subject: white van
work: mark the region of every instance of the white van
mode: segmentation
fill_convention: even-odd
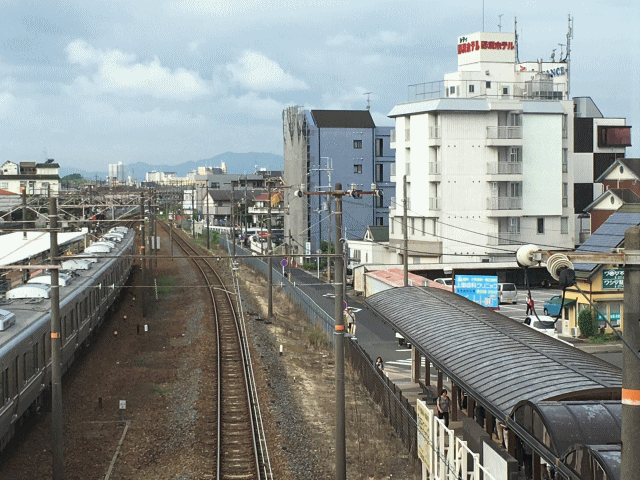
[[[498,295],[499,303],[508,303],[517,304],[517,289],[514,283],[498,283]]]

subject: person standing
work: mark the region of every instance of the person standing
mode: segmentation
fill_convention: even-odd
[[[448,393],[446,389],[443,389],[440,393],[437,401],[438,419],[444,419],[445,426],[448,428],[449,424],[449,417],[450,399],[447,395]]]
[[[380,372],[383,372],[384,371],[384,367],[383,362],[381,357],[377,357],[376,361],[375,366]]]
[[[534,301],[530,295],[528,294],[527,293],[526,300],[527,307],[526,310],[526,315],[528,315],[531,313],[533,313],[534,305]]]
[[[347,332],[353,335],[355,335],[356,325],[356,321],[355,314],[351,308],[348,308],[347,313],[346,320],[347,318]]]

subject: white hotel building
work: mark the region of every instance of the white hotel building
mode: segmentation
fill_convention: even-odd
[[[395,106],[389,115],[397,122],[391,145],[396,153],[396,198],[391,202],[389,242],[402,260],[403,178],[406,174],[408,219],[409,263],[489,262],[514,260],[513,252],[522,244],[530,243],[571,250],[578,242],[576,215],[600,193],[593,181],[618,157],[623,157],[630,127],[624,127],[625,119],[605,119],[589,98],[568,99],[568,64],[562,59],[558,62],[518,62],[515,34],[481,32],[458,39],[458,71],[445,75],[444,81],[410,86],[409,102]]]

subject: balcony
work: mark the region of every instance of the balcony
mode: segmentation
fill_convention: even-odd
[[[441,162],[429,162],[429,174],[432,175],[440,175],[441,173]]]
[[[522,162],[487,162],[487,173],[490,175],[522,175]]]
[[[494,246],[501,245],[522,245],[521,235],[519,232],[515,233],[499,232],[497,236],[499,238],[491,237],[489,244]]]
[[[396,180],[396,165],[397,164],[393,163],[391,164],[390,165],[390,182],[395,182]]]
[[[429,126],[429,137],[428,142],[429,146],[441,146],[442,141],[441,140],[441,130],[439,126]]]
[[[392,129],[390,133],[390,148],[395,149],[396,147],[396,130],[394,129]]]
[[[505,197],[499,196],[497,197],[489,197],[487,200],[487,210],[522,210],[522,197]]]
[[[486,146],[522,146],[522,126],[487,126],[486,137]]]
[[[429,200],[429,209],[438,211],[441,210],[441,198],[439,197],[430,197]]]

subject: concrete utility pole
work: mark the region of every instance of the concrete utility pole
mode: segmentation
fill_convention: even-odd
[[[621,480],[636,480],[640,471],[640,420],[640,367],[638,359],[628,348],[623,348],[622,408],[622,415],[621,438],[622,442],[621,465]],[[624,275],[624,335],[629,344],[636,352],[640,350],[640,278],[640,265],[634,265],[626,264]],[[632,227],[625,232],[625,250],[640,251],[640,227]]]
[[[336,255],[334,263],[336,272],[334,312],[335,328],[334,336],[335,354],[336,400],[336,480],[346,480],[346,451],[345,428],[345,389],[344,366],[344,335],[345,325],[343,299],[344,284],[337,279],[342,277],[342,271],[344,267],[342,253],[342,195],[336,195],[335,222],[335,241]],[[342,192],[342,185],[338,182],[335,186],[335,192]]]
[[[235,257],[236,253],[235,230],[235,223],[236,225],[235,217],[236,213],[235,212],[235,183],[233,180],[231,183],[231,207],[232,229],[232,257]]]
[[[209,220],[209,202],[208,187],[207,185],[205,189],[206,205],[206,220],[207,226],[206,224],[207,244],[207,248],[209,251],[210,247],[210,241]]]
[[[268,317],[269,319],[273,318],[273,298],[272,294],[273,290],[272,285],[273,281],[272,274],[272,237],[271,239],[272,231],[272,209],[271,205],[272,185],[272,181],[270,178],[267,182],[268,190],[268,251],[269,255],[268,262]]]
[[[408,219],[407,212],[408,208],[407,187],[407,178],[406,173],[403,177],[403,226],[402,224],[403,232],[403,272],[404,270],[403,279],[403,286],[409,286],[408,279]]]
[[[26,240],[27,238],[27,225],[26,221],[27,203],[27,196],[26,187],[22,189],[21,193],[22,207],[22,215],[23,235],[23,239]]]
[[[62,367],[61,363],[62,357],[61,353],[62,341],[61,337],[59,283],[59,272],[58,268],[51,268],[51,322],[50,326],[51,332],[52,393],[52,439],[53,461],[53,480],[60,480],[64,478],[63,428],[62,395]],[[59,264],[58,258],[57,217],[57,206],[55,197],[49,197],[50,235],[50,247],[51,263],[55,266]]]
[[[146,272],[147,268],[146,263],[146,240],[145,217],[145,204],[144,193],[142,193],[140,200],[141,222],[141,253],[143,257],[141,260],[142,272],[143,287],[141,291],[142,312],[142,316],[145,317],[147,316],[146,296],[146,288],[144,288],[146,285],[147,274]]]
[[[196,238],[195,237],[195,199],[196,185],[192,184],[191,196],[192,202],[192,213],[191,217],[192,229],[192,237]]]

